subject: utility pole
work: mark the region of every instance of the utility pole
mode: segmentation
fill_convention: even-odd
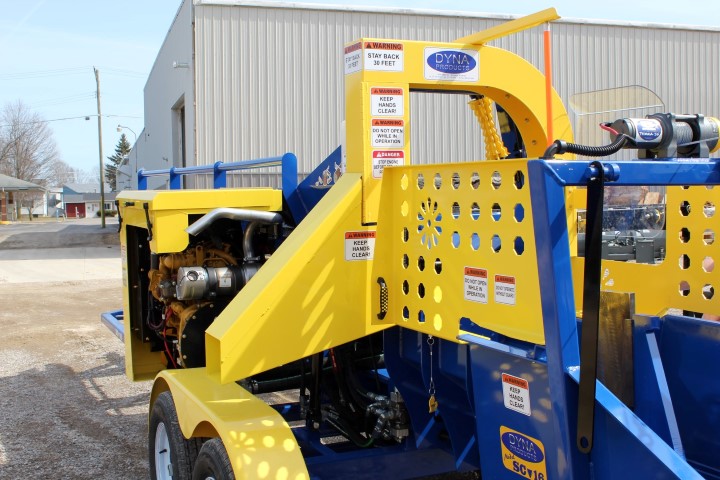
[[[101,228],[106,228],[104,207],[105,203],[104,180],[104,170],[102,136],[102,121],[101,106],[100,87],[99,70],[93,66],[96,82],[97,111],[98,113],[98,131],[99,153],[100,191],[101,200],[100,203]]]

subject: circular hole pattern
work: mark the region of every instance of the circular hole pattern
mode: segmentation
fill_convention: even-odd
[[[436,303],[440,303],[442,300],[442,290],[440,286],[436,286],[433,291],[433,298]]]
[[[423,283],[420,283],[418,286],[418,294],[419,298],[424,298],[425,296],[425,288]]]
[[[491,211],[491,215],[494,221],[499,221],[501,217],[502,214],[501,207],[498,203],[493,203]]]
[[[514,244],[513,248],[516,254],[518,255],[522,255],[524,251],[524,241],[521,236],[520,238],[519,236],[514,239]]]
[[[709,284],[705,284],[703,287],[702,292],[703,297],[708,300],[712,299],[714,295],[714,287]]]
[[[714,216],[715,212],[715,206],[713,202],[708,201],[704,203],[703,209],[703,213],[705,217],[710,218]]]
[[[502,183],[502,177],[499,171],[495,171],[492,173],[491,180],[491,184],[493,188],[494,189],[498,189],[501,187]]]
[[[493,235],[491,242],[491,247],[494,252],[497,253],[501,250],[502,244],[500,237],[496,234],[497,235]]]
[[[409,258],[407,254],[403,254],[402,264],[404,269],[407,269],[409,265]]]
[[[513,216],[514,216],[515,221],[519,223],[523,221],[525,213],[524,212],[524,207],[520,204],[516,204],[514,208]]]
[[[407,188],[409,184],[409,180],[407,174],[403,174],[402,178],[401,176],[400,185],[402,190],[407,190]]]
[[[403,309],[402,313],[402,317],[405,321],[409,320],[410,316],[410,314],[409,310],[407,306],[404,306]]]
[[[460,185],[460,177],[459,173],[455,172],[456,173],[453,173],[451,178],[452,178],[451,184],[453,189],[458,189]]]
[[[442,270],[442,261],[438,258],[435,259],[434,268],[436,274],[440,274]]]
[[[478,250],[479,248],[480,242],[480,238],[478,234],[476,233],[472,233],[470,237],[471,248],[474,250]]]
[[[451,243],[454,248],[458,248],[460,244],[460,234],[456,231],[452,233],[451,238]]]
[[[442,185],[442,178],[440,174],[438,173],[436,173],[434,177],[434,185],[435,189],[440,189]]]
[[[408,216],[409,206],[407,201],[403,201],[403,202],[401,205],[401,212],[402,216]]]
[[[714,231],[710,229],[706,229],[703,233],[703,241],[705,245],[712,245],[714,242],[715,236]]]
[[[474,220],[478,220],[478,219],[480,215],[480,209],[479,205],[475,202],[471,205],[471,218]]]
[[[690,293],[690,286],[688,282],[686,281],[681,281],[679,284],[679,292],[681,296],[688,296]]]
[[[480,180],[479,174],[476,172],[471,173],[470,181],[472,189],[477,189],[479,188]]]
[[[442,319],[440,315],[439,314],[435,314],[433,318],[433,326],[436,331],[441,331],[442,327]]]
[[[405,227],[404,226],[402,236],[403,242],[408,242],[409,238],[409,232],[407,228]]]
[[[417,185],[418,189],[423,189],[425,184],[424,175],[421,173],[420,172],[417,176]]]
[[[424,323],[425,321],[425,314],[423,310],[420,310],[418,313],[418,322],[420,323]]]
[[[689,242],[690,238],[690,230],[685,227],[684,227],[680,230],[679,234],[679,238],[682,243],[686,243]]]
[[[403,293],[406,295],[409,293],[409,284],[407,280],[404,280],[402,286]]]
[[[451,214],[454,219],[458,219],[460,215],[460,206],[458,202],[454,202],[452,205],[452,209]]]
[[[418,259],[417,265],[419,270],[422,271],[424,271],[425,267],[425,261],[423,256],[419,256]]]
[[[680,206],[680,212],[682,216],[687,216],[690,214],[691,210],[691,206],[689,202],[687,201],[683,201]]]
[[[680,256],[679,261],[679,265],[680,269],[685,270],[689,268],[690,266],[690,257],[686,254],[684,254]]]
[[[711,257],[707,256],[703,259],[702,263],[702,267],[705,272],[710,273],[714,270],[714,259]]]
[[[519,170],[515,172],[514,177],[514,184],[515,188],[519,190],[522,189],[525,183],[525,177],[523,172]]]

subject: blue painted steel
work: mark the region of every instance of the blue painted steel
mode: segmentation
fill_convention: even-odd
[[[214,188],[224,188],[227,184],[226,172],[267,167],[280,166],[282,170],[282,189],[286,199],[290,197],[297,189],[297,157],[291,153],[287,153],[282,156],[251,160],[225,163],[217,162],[212,165],[201,165],[185,167],[172,167],[168,169],[149,170],[139,169],[138,174],[138,190],[147,190],[147,181],[148,177],[169,176],[170,189],[182,189],[181,177],[185,175],[213,173],[213,182]]]
[[[501,344],[488,349],[490,343],[498,343],[470,335],[464,335],[462,339],[470,343],[471,374],[475,395],[475,412],[478,443],[480,450],[482,477],[496,479],[519,479],[518,473],[505,467],[503,463],[503,454],[501,446],[501,427],[505,427],[540,440],[543,444],[547,479],[585,477],[573,477],[569,469],[571,465],[558,462],[560,456],[558,437],[564,432],[558,432],[555,416],[554,393],[550,386],[550,379],[547,363],[529,360],[525,355],[518,355],[504,351]],[[529,404],[531,416],[508,408],[504,404],[502,373],[527,380],[529,384]],[[539,473],[529,478],[540,478],[541,468]]]
[[[442,424],[436,421],[435,415],[429,412],[428,403],[429,397],[427,377],[429,370],[429,355],[427,350],[426,335],[410,330],[399,328],[391,328],[383,332],[384,340],[384,355],[385,365],[395,386],[402,395],[409,413],[415,445],[419,448],[441,448],[451,451],[452,446],[448,438],[444,437]],[[434,359],[435,365],[438,360]]]
[[[661,320],[658,335],[658,344],[668,385],[673,402],[686,457],[689,463],[694,466],[707,478],[720,478],[720,439],[718,435],[720,431],[720,383],[717,370],[718,360],[720,353],[720,323],[706,320],[675,316],[667,316]]]
[[[646,337],[654,370],[660,392],[660,399],[662,403],[665,417],[670,432],[671,444],[679,456],[685,458],[684,452],[677,422],[669,389],[664,371],[663,365],[658,346],[655,332],[647,332]]]
[[[299,223],[337,181],[342,173],[341,169],[342,157],[341,147],[339,146],[308,175],[297,187],[297,195],[289,205],[295,221]]]
[[[704,478],[692,467],[671,447],[641,420],[602,384],[598,380],[596,393],[595,434],[596,442],[591,454],[592,462],[588,474],[577,478],[612,479],[623,478],[638,478],[698,480]],[[569,376],[575,384],[579,383],[579,368],[573,367],[568,370]]]
[[[695,159],[691,160],[683,159],[679,161],[651,161],[609,162],[605,163],[607,180],[615,185],[637,186],[641,185],[648,186],[671,185],[677,186],[690,185],[720,184],[720,164],[712,159]],[[543,163],[560,184],[568,186],[584,186],[592,172],[589,168],[589,162],[577,161],[570,162],[562,161],[550,161]]]
[[[116,336],[124,343],[124,335],[123,312],[122,310],[114,310],[116,311],[106,312],[101,314],[101,322]]]
[[[537,268],[541,274],[542,288],[538,285],[541,295],[541,304],[547,352],[548,386],[551,397],[552,410],[548,422],[553,425],[552,448],[548,453],[548,473],[550,477],[559,479],[584,478],[581,474],[585,469],[585,459],[581,457],[575,445],[575,426],[576,400],[571,398],[565,373],[568,367],[579,364],[579,345],[576,319],[568,234],[562,179],[558,180],[557,174],[549,168],[547,162],[529,161],[528,166],[529,182],[534,222],[534,230],[538,263]],[[585,169],[579,161],[579,168]]]

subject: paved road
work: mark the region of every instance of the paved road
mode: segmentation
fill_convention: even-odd
[[[119,240],[117,229],[117,219],[108,218],[104,230],[98,217],[60,222],[42,222],[38,221],[5,225],[0,225],[0,285],[8,283],[56,282],[71,281],[94,281],[108,279],[119,279],[121,275]]]

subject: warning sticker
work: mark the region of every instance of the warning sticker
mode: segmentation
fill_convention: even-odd
[[[357,231],[353,232],[345,232],[345,261],[355,261],[372,260],[374,256],[374,249],[375,245],[376,231]]]
[[[478,52],[474,50],[461,50],[437,48],[431,48],[427,47],[425,51],[424,77],[428,80],[458,81],[467,82],[475,82],[479,80],[479,59]]]
[[[362,53],[362,43],[360,42],[355,43],[355,44],[345,47],[344,52],[344,73],[347,75],[361,70],[362,65],[361,61]]]
[[[509,470],[527,479],[538,480],[547,480],[545,453],[543,444],[537,439],[533,438],[504,426],[500,426],[501,452],[503,465]]]
[[[404,120],[393,120],[373,119],[371,131],[371,146],[383,148],[403,148],[405,143],[404,133],[405,133]]]
[[[371,90],[371,116],[403,116],[404,110],[404,104],[403,89],[399,88],[393,88],[373,87]]]
[[[372,152],[372,160],[373,178],[377,179],[382,178],[384,167],[393,166],[404,165],[404,156],[405,154],[403,150],[377,150]]]
[[[503,275],[495,275],[494,299],[496,303],[511,305],[516,305],[516,281],[515,277]]]
[[[486,304],[488,303],[488,272],[484,269],[469,267],[464,267],[464,296],[465,300]]]
[[[402,72],[404,68],[404,47],[402,43],[379,42],[365,42],[364,47],[364,66],[365,70],[387,71]]]
[[[504,403],[505,407],[529,416],[531,415],[529,388],[528,380],[502,373],[502,384]]]

